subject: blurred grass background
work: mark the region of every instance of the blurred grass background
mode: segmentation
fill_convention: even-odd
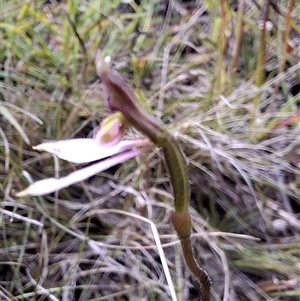
[[[300,227],[299,223],[300,205],[300,151],[299,125],[300,89],[300,5],[296,0],[278,1],[212,1],[157,1],[151,0],[129,1],[111,0],[28,1],[12,0],[1,2],[0,13],[0,86],[0,300],[170,300],[169,290],[149,225],[126,215],[126,211],[153,220],[160,234],[179,300],[199,300],[197,284],[185,266],[175,233],[167,220],[173,205],[171,191],[159,150],[155,150],[72,187],[44,197],[14,198],[12,191],[19,191],[28,185],[29,178],[25,171],[35,180],[64,175],[80,167],[33,151],[31,147],[44,141],[88,136],[108,113],[95,71],[94,58],[97,48],[112,57],[113,66],[122,73],[134,88],[142,106],[163,121],[177,139],[187,157],[192,191],[191,205],[194,227],[193,243],[198,261],[209,273],[213,282],[212,300],[236,301],[245,300],[299,300],[300,294]],[[138,136],[129,130],[128,137]]]

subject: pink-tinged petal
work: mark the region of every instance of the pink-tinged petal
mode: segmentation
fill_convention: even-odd
[[[56,141],[43,143],[32,148],[39,151],[46,151],[56,155],[60,158],[71,162],[78,163],[85,163],[94,161],[108,157],[112,156],[130,149],[134,147],[140,147],[145,146],[150,144],[149,140],[145,139],[129,140],[124,140],[115,145],[110,147],[105,145],[101,145],[97,140],[93,139],[85,138],[87,139],[76,139]]]
[[[34,183],[28,187],[24,190],[15,194],[16,197],[33,196],[38,196],[48,194],[69,186],[76,183],[87,179],[92,176],[109,168],[115,165],[123,162],[138,155],[147,150],[147,147],[129,151],[115,156],[82,169],[76,171],[66,176],[59,179],[51,178],[38,181]]]

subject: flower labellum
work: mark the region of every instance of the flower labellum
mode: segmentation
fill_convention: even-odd
[[[39,151],[46,151],[51,153],[62,159],[75,163],[87,163],[106,158],[108,158],[85,168],[76,171],[64,177],[57,179],[53,178],[40,180],[34,183],[24,190],[15,194],[16,197],[33,196],[43,195],[54,192],[58,190],[87,179],[92,176],[115,165],[123,162],[140,154],[145,151],[150,143],[148,139],[125,140],[121,140],[125,131],[125,121],[121,113],[117,113],[107,117],[102,123],[100,128],[97,133],[95,139],[85,138],[87,139],[75,139],[47,142],[32,148]]]

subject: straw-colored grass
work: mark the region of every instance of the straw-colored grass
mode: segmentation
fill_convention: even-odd
[[[170,185],[159,148],[81,183],[44,197],[15,198],[13,192],[24,189],[32,180],[65,175],[80,167],[34,151],[31,147],[44,141],[88,136],[108,113],[94,67],[95,52],[99,48],[112,57],[114,67],[122,73],[134,88],[142,106],[163,121],[178,141],[187,157],[192,194],[190,206],[194,226],[193,243],[198,261],[209,273],[213,282],[211,299],[225,301],[300,300],[300,227],[299,223],[300,205],[300,128],[299,123],[300,91],[300,4],[296,1],[212,1],[125,1],[117,0],[23,1],[1,1],[0,8],[0,79],[0,300],[59,300],[63,301],[134,300],[171,300],[170,290],[150,224],[139,217],[154,221],[160,237],[178,300],[199,300],[197,284],[185,266],[176,236],[168,220],[173,205]],[[128,136],[139,135],[130,130]]]

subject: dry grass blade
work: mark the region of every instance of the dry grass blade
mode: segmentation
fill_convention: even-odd
[[[24,131],[22,127],[14,117],[4,105],[0,103],[0,113],[11,125],[15,127],[15,128],[19,133],[25,142],[25,143],[29,145],[30,143],[29,139]]]

